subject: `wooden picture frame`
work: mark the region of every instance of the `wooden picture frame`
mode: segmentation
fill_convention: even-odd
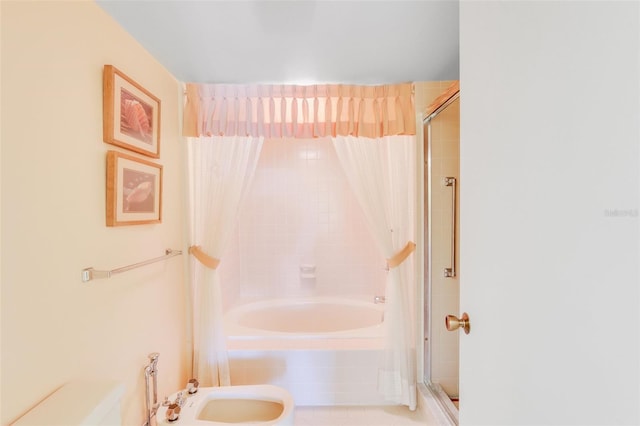
[[[162,218],[162,165],[157,164],[135,157],[115,151],[107,151],[106,193],[106,226],[115,226],[160,223]]]
[[[105,65],[103,75],[103,134],[104,142],[124,148],[154,158],[160,158],[160,115],[161,103],[159,99],[112,65]]]

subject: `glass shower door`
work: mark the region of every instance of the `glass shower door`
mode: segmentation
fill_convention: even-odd
[[[459,332],[447,332],[444,318],[449,314],[459,314],[459,279],[458,248],[459,234],[458,229],[459,205],[458,201],[459,175],[459,97],[456,95],[424,121],[425,181],[425,281],[424,285],[425,303],[425,366],[425,384],[451,402],[445,401],[453,412],[458,401],[459,377]],[[451,413],[455,419],[457,413]]]

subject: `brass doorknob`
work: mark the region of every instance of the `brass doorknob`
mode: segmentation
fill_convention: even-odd
[[[457,318],[456,316],[452,315],[447,315],[445,319],[445,326],[448,331],[454,331],[461,327],[464,330],[465,334],[469,334],[470,330],[470,321],[467,312],[463,313],[461,318]]]

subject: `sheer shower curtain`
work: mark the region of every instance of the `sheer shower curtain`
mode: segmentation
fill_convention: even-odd
[[[387,326],[387,358],[380,372],[380,390],[388,399],[416,409],[415,344],[412,329],[414,321],[411,299],[413,281],[410,254],[414,247],[412,221],[415,174],[413,168],[416,124],[412,84],[373,86],[331,85],[296,86],[292,85],[217,85],[188,83],[186,87],[183,134],[189,137],[193,188],[192,196],[194,228],[192,239],[196,247],[189,251],[204,264],[215,266],[233,227],[233,217],[252,174],[263,137],[286,137],[303,138],[334,137],[336,148],[353,187],[369,217],[370,226],[389,265],[385,322]],[[220,285],[215,269],[209,270],[198,264],[194,280],[202,295],[196,314],[200,319],[195,345],[196,369],[199,378],[205,373],[213,383],[228,383],[228,367],[222,325]],[[226,139],[254,141],[258,145],[248,152],[229,147],[227,152],[222,148]],[[194,149],[210,145],[215,147],[215,153]],[[198,144],[213,135],[214,144]]]
[[[243,198],[252,179],[264,138],[215,136],[217,137],[188,138],[190,185],[191,239],[192,245],[189,250],[196,260],[192,269],[194,302],[194,374],[204,386],[221,385],[230,385],[230,376],[222,316],[222,299],[219,276],[216,269],[234,228],[236,218]]]
[[[413,411],[416,407],[416,381],[415,336],[413,330],[414,318],[412,301],[413,269],[409,255],[414,249],[414,226],[415,136],[390,136],[374,139],[337,136],[333,141],[339,160],[351,186],[365,214],[369,228],[388,262],[385,317],[386,345],[384,363],[380,369],[378,388],[381,394],[388,400],[409,406]]]

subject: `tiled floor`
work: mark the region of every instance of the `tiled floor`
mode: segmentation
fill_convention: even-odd
[[[295,412],[295,426],[385,426],[436,425],[437,423],[431,418],[425,417],[425,415],[418,411],[411,412],[407,407],[397,406],[378,406],[374,407],[296,407]]]

